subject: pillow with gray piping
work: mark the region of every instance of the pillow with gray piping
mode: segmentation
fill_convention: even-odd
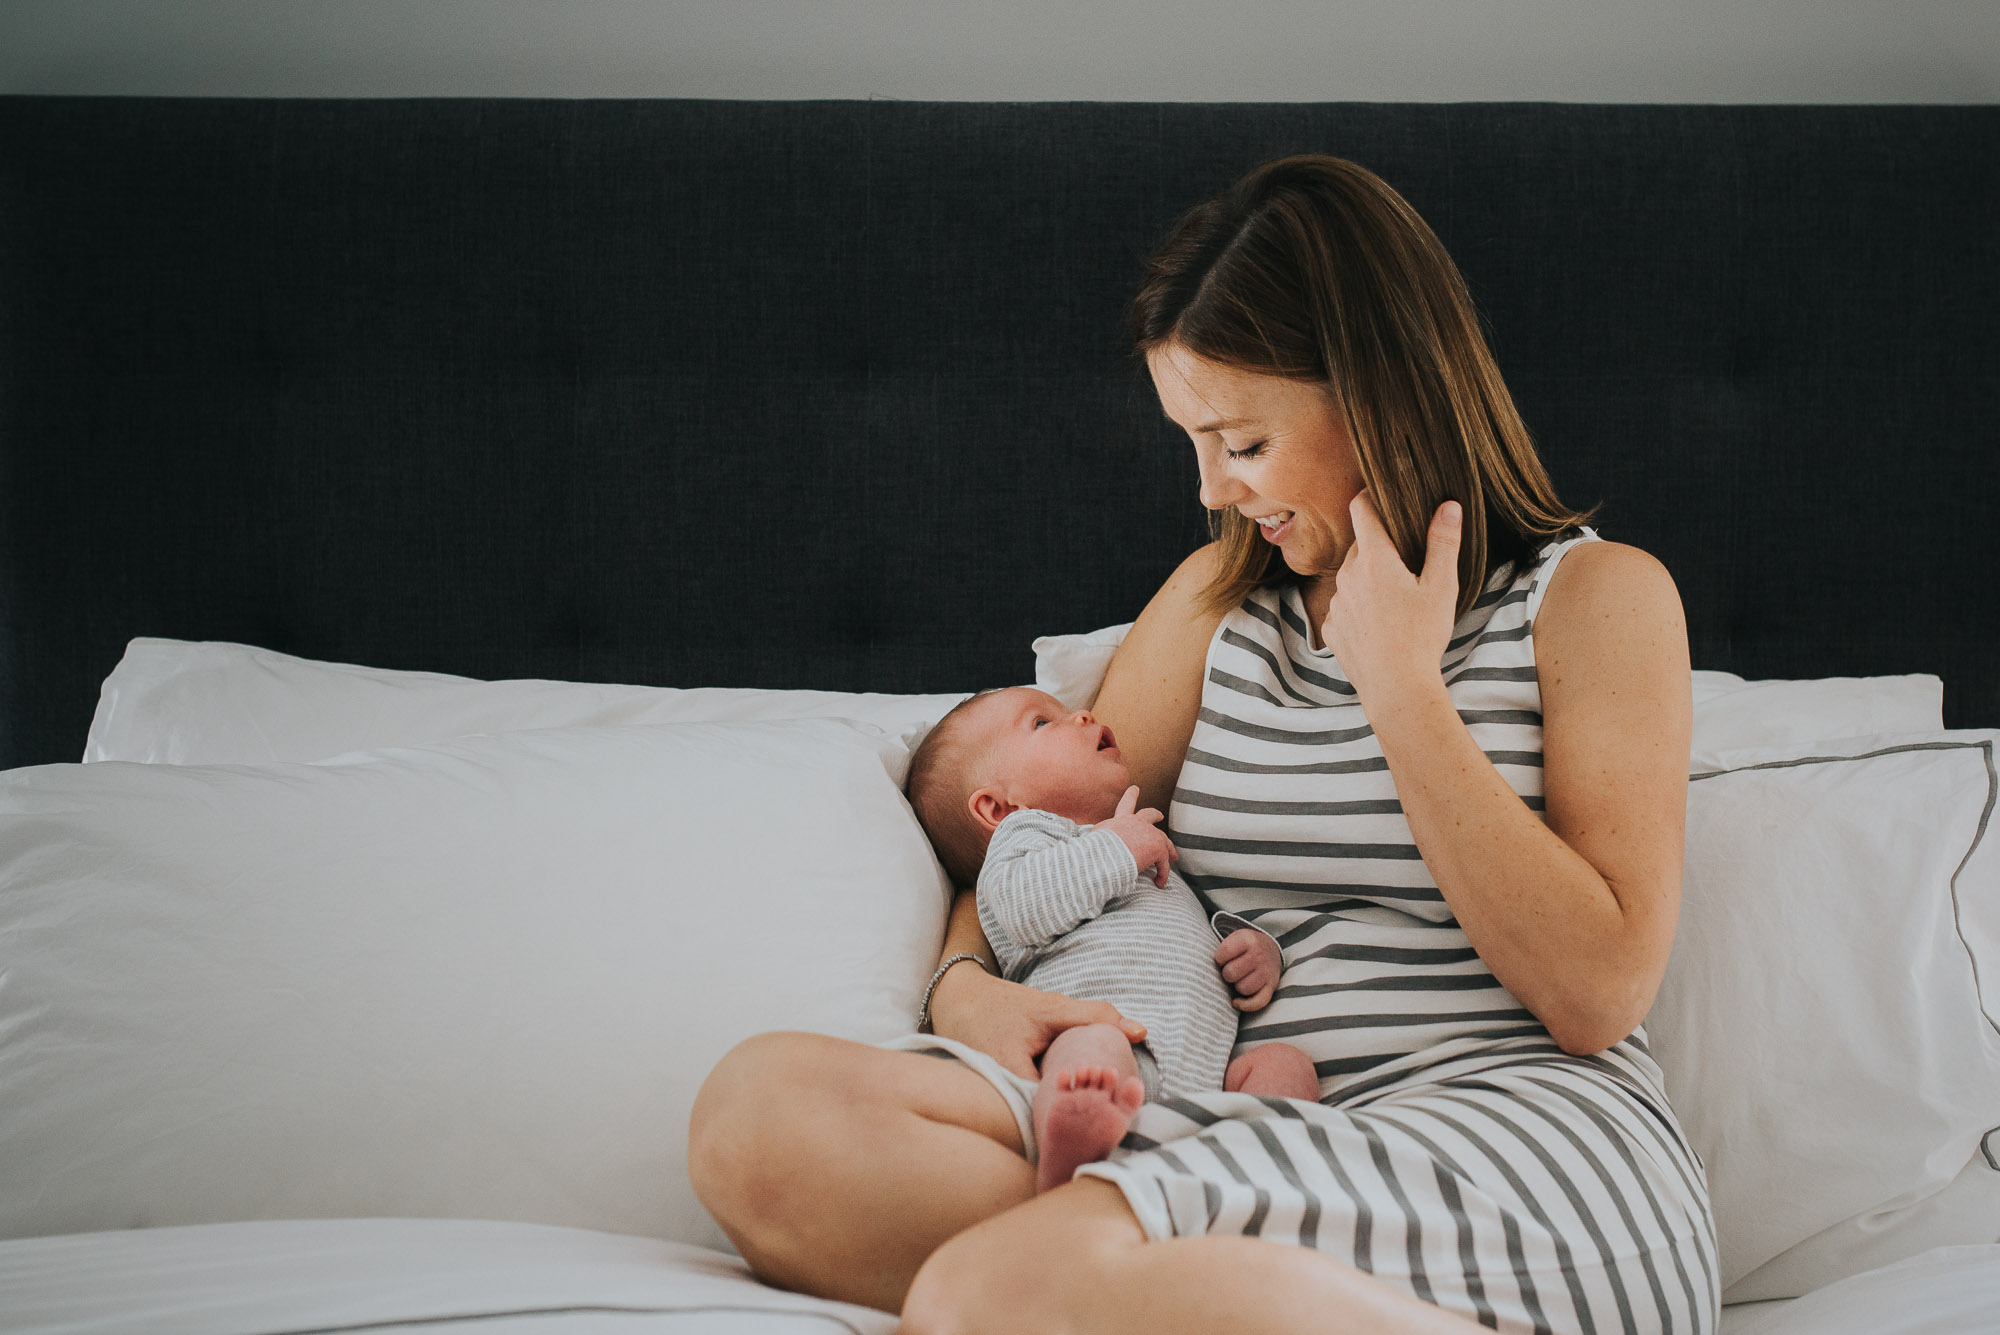
[[[1706,1162],[1718,1231],[1725,1302],[1794,1296],[1934,1247],[2000,1239],[2000,840],[1994,730],[1956,730],[1767,747],[1718,755],[1691,779],[1680,925],[1665,979],[1644,1027],[1684,1130]]]

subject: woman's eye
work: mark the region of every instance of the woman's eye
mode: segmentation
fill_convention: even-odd
[[[1241,460],[1253,458],[1259,454],[1264,447],[1264,442],[1257,442],[1240,449],[1225,449],[1226,455],[1232,460]]]

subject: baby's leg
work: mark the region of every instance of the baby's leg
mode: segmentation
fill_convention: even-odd
[[[1259,1046],[1232,1061],[1225,1074],[1225,1090],[1270,1097],[1285,1097],[1317,1102],[1320,1094],[1317,1072],[1310,1058],[1292,1045],[1274,1042]]]
[[[1068,1183],[1079,1166],[1104,1159],[1119,1142],[1145,1096],[1131,1045],[1119,1028],[1108,1023],[1073,1027],[1059,1034],[1044,1054],[1032,1115],[1038,1147],[1037,1192]]]

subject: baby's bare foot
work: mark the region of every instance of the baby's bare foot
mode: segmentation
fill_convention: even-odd
[[[1104,1159],[1120,1141],[1145,1096],[1141,1080],[1104,1067],[1080,1067],[1054,1073],[1043,1080],[1034,1101],[1033,1118],[1038,1144],[1037,1193],[1069,1182],[1078,1167]]]

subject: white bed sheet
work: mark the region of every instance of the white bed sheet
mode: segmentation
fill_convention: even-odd
[[[1725,1335],[1995,1335],[2000,1332],[2000,1243],[1944,1246],[1834,1282],[1794,1300],[1739,1304],[1736,1324],[1729,1324],[1730,1309],[1725,1309]]]
[[[0,1241],[0,1330],[23,1335],[327,1335],[358,1331],[444,1331],[458,1326],[509,1335],[894,1335],[895,1317],[863,1307],[813,1299],[759,1285],[739,1259],[702,1248],[634,1236],[511,1222],[421,1219],[352,1219],[209,1224]],[[1724,1309],[1719,1335],[1992,1335],[2000,1330],[2000,1244],[1945,1247],[1840,1282],[1805,1298],[1738,1304]]]
[[[320,1332],[472,1329],[509,1335],[867,1335],[891,1335],[896,1318],[868,1308],[813,1299],[759,1285],[740,1260],[703,1248],[626,1235],[499,1221],[376,1219],[225,1223],[23,1239],[0,1243],[0,1329],[16,1335],[262,1335]]]

